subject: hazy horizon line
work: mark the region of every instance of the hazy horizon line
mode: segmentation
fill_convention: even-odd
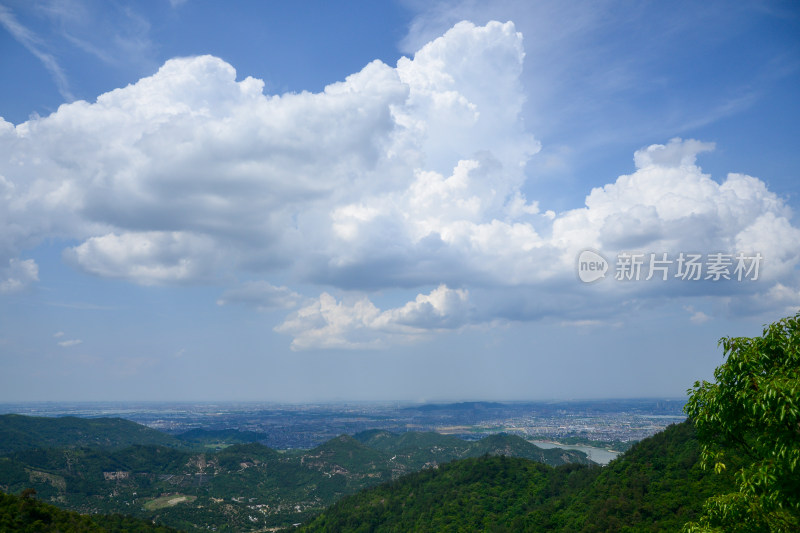
[[[133,400],[0,400],[0,406],[24,405],[33,404],[39,405],[44,404],[172,404],[255,404],[292,405],[381,404],[389,404],[393,403],[419,405],[459,404],[470,403],[501,403],[505,404],[534,403],[625,401],[685,401],[688,397],[680,396],[620,396],[598,397],[561,397],[518,399],[434,399],[426,400],[398,399],[376,400],[344,399],[309,400],[293,401],[269,400],[205,399],[165,399],[155,400],[151,399]]]

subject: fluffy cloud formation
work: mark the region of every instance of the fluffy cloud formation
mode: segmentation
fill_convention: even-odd
[[[237,82],[235,70],[220,59],[208,56],[170,60],[154,75],[129,86],[101,95],[95,103],[77,102],[61,106],[56,113],[15,126],[0,121],[0,199],[6,215],[1,253],[11,257],[49,237],[84,240],[67,254],[74,264],[94,274],[146,284],[205,280],[210,270],[245,268],[263,270],[299,259],[313,278],[327,260],[312,253],[327,244],[330,212],[365,195],[406,190],[419,168],[452,168],[462,157],[483,151],[507,168],[495,181],[498,198],[523,181],[523,164],[539,147],[524,131],[518,116],[523,98],[518,79],[523,57],[521,41],[512,24],[493,23],[481,28],[464,22],[423,49],[414,60],[403,58],[395,69],[376,61],[341,82],[329,85],[322,93],[264,95],[262,82],[249,77]],[[225,261],[208,265],[209,256],[221,248],[228,249]],[[498,74],[490,88],[484,80],[487,70]]]
[[[532,319],[548,314],[585,322],[586,299],[598,297],[576,281],[575,262],[580,251],[591,247],[610,258],[622,251],[761,253],[765,259],[758,284],[681,285],[684,294],[710,292],[726,298],[770,298],[787,306],[797,299],[800,230],[792,224],[790,209],[757,178],[731,173],[720,183],[703,173],[695,159],[713,144],[679,139],[646,147],[634,153],[635,171],[588,193],[584,206],[557,214],[523,195],[526,162],[540,149],[520,118],[525,95],[520,79],[524,57],[522,38],[512,23],[492,22],[481,28],[464,21],[393,67],[377,61],[319,93],[264,95],[264,82],[250,77],[237,81],[233,66],[209,56],[168,60],[155,75],[87,102],[66,103],[51,115],[14,126],[0,119],[0,293],[18,290],[38,279],[37,264],[20,256],[47,239],[78,241],[63,252],[67,262],[91,274],[146,285],[201,283],[231,279],[230,275],[246,271],[246,278],[277,276],[332,291],[412,290],[419,295],[402,307],[381,311],[366,296],[337,298],[326,292],[309,303],[291,289],[260,280],[227,290],[218,304],[243,303],[261,309],[297,309],[276,330],[293,336],[293,348],[366,347],[419,338],[427,331],[453,329],[496,319]],[[612,307],[625,299],[664,297],[674,285],[604,283],[601,289],[605,304]]]
[[[92,237],[79,246],[65,250],[64,255],[67,260],[79,266],[90,273],[104,277],[134,279],[139,283],[146,285],[195,281],[213,277],[215,268],[220,261],[219,252],[214,241],[210,237],[184,232],[140,232],[117,235],[112,233],[97,237]]]
[[[0,294],[16,292],[22,290],[32,283],[38,281],[38,265],[32,260],[21,260],[12,258],[8,262],[7,266],[0,268]]]
[[[437,248],[435,261],[441,282],[458,283],[466,279],[496,286],[534,285],[574,276],[575,261],[581,249],[594,248],[612,257],[625,250],[675,254],[686,252],[761,253],[764,257],[763,277],[769,281],[791,276],[800,259],[800,231],[790,223],[791,211],[760,179],[731,173],[723,183],[716,183],[696,165],[696,154],[713,148],[712,144],[675,138],[665,145],[653,145],[636,152],[634,159],[638,168],[633,174],[620,176],[615,182],[593,189],[585,201],[585,206],[553,216],[540,214],[537,203],[529,203],[515,190],[496,201],[491,160],[461,160],[448,178],[432,172],[417,172],[415,180],[406,191],[369,198],[333,211],[335,266],[360,265],[374,260],[382,237],[393,235],[393,254],[403,245],[405,256],[416,257],[411,263],[422,265],[431,260],[431,248]],[[454,270],[441,267],[458,264]]]
[[[713,144],[673,139],[666,145],[653,145],[635,152],[636,173],[619,177],[615,183],[593,189],[586,199],[586,207],[565,213],[553,222],[552,242],[565,248],[593,247],[613,253],[623,250],[642,250],[656,252],[760,252],[765,256],[764,275],[771,280],[790,275],[799,258],[800,231],[791,225],[791,210],[757,178],[739,174],[729,174],[721,184],[714,181],[696,165],[697,153],[713,149]]]
[[[353,349],[385,347],[389,343],[414,341],[435,330],[457,329],[469,323],[471,308],[467,291],[450,289],[442,285],[427,294],[419,294],[414,301],[408,302],[402,307],[381,311],[366,297],[347,302],[337,300],[328,293],[324,293],[316,300],[289,316],[285,322],[275,328],[278,332],[291,334],[294,338],[290,347],[294,350],[317,348],[342,348]]]

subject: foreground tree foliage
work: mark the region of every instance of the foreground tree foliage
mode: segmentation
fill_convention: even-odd
[[[734,471],[738,490],[709,498],[699,520],[688,523],[684,529],[688,533],[723,532],[781,532],[800,531],[800,313],[767,326],[759,338],[727,337],[720,340],[728,360],[715,370],[716,383],[696,382],[685,410],[695,425],[702,448],[701,460],[704,466],[718,472]]]

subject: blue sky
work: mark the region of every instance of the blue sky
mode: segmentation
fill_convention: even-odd
[[[800,11],[793,2],[364,2],[213,2],[4,1],[0,1],[0,288],[0,400],[268,400],[272,401],[518,399],[682,396],[696,379],[708,379],[723,357],[716,341],[724,335],[758,335],[763,325],[796,312],[800,306],[800,230],[797,173],[800,163]],[[606,266],[605,277],[584,284],[578,257],[588,249]],[[691,256],[703,270],[696,280],[681,267]],[[641,261],[638,275],[623,261]]]

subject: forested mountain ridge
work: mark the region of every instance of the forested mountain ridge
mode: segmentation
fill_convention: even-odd
[[[161,433],[130,422],[107,419],[33,419],[29,417],[11,417],[12,427],[33,427],[30,443],[20,437],[13,442],[15,450],[0,456],[0,490],[15,493],[34,487],[42,500],[85,513],[123,512],[185,529],[198,525],[238,531],[302,522],[344,496],[418,470],[461,458],[491,453],[522,456],[561,465],[564,461],[590,462],[581,451],[542,450],[518,437],[501,434],[473,442],[434,433],[409,433],[369,432],[351,437],[344,434],[309,450],[276,451],[256,442],[218,447],[219,441],[253,440],[255,434],[226,431],[193,431],[183,441],[164,434],[165,441],[177,446],[134,445],[125,447],[117,446],[142,434],[149,443]],[[75,429],[58,437],[55,433],[66,425]],[[58,442],[61,447],[45,447],[49,442]],[[26,433],[6,431],[18,436]]]
[[[486,456],[457,461],[422,471],[342,499],[300,530],[307,532],[426,531],[554,531],[565,532],[648,531],[679,531],[683,524],[697,516],[706,497],[727,489],[732,485],[730,478],[702,470],[699,465],[699,446],[692,426],[686,421],[642,442],[604,468],[578,465],[551,467],[520,458]]]
[[[502,433],[487,436],[477,441],[468,442],[454,436],[430,432],[394,433],[382,430],[370,430],[356,434],[353,438],[372,448],[390,453],[418,469],[462,458],[477,457],[485,454],[494,455],[504,455],[529,459],[553,466],[570,463],[587,464],[591,463],[584,453],[557,448],[549,449],[542,449],[519,436]]]
[[[472,453],[513,451],[519,437],[497,435],[472,443],[432,433],[393,434],[379,430],[335,438],[311,450],[281,453],[256,443],[233,445],[215,453],[205,454],[163,447],[135,446],[120,450],[78,449],[25,450],[0,458],[0,485],[16,480],[15,487],[34,484],[42,497],[87,512],[125,512],[188,530],[200,525],[223,531],[242,531],[309,520],[303,531],[461,531],[466,530],[588,532],[623,531],[679,531],[683,524],[697,517],[705,497],[731,489],[731,479],[699,468],[699,448],[693,427],[687,421],[643,441],[606,467],[572,464],[553,467],[522,458],[484,455],[444,463],[398,478],[418,464],[425,450],[441,451],[443,445],[467,444]],[[264,519],[255,525],[254,514]],[[331,503],[317,518],[312,516]]]

